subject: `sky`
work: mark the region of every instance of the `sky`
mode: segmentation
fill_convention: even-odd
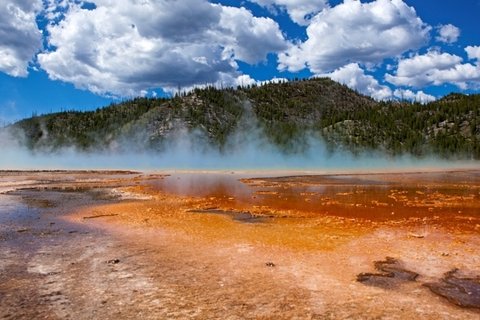
[[[90,0],[0,0],[0,127],[30,115],[69,110],[89,110],[137,96],[156,97],[207,85],[228,86],[259,84],[280,79],[329,77],[377,100],[405,99],[425,103],[439,98],[451,92],[480,93],[480,27],[478,19],[480,0],[242,0]]]

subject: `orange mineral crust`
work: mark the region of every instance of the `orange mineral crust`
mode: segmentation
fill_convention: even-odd
[[[17,190],[1,195],[0,256],[0,316],[7,318],[113,318],[276,319],[442,319],[476,319],[480,312],[480,171],[470,170],[421,173],[410,173],[305,175],[253,173],[119,173],[115,175],[95,173],[67,174],[26,174],[12,182],[5,177],[4,188]]]
[[[454,232],[466,233],[480,231],[480,176],[476,171],[433,173],[373,174],[318,176],[313,175],[265,178],[246,178],[241,175],[229,174],[177,174],[160,179],[147,181],[141,185],[126,187],[120,190],[127,193],[147,197],[148,201],[124,202],[95,208],[95,212],[115,213],[115,219],[138,225],[171,227],[198,235],[235,239],[246,237],[253,241],[277,242],[287,246],[303,241],[305,248],[321,247],[332,242],[324,237],[330,236],[334,238],[359,235],[379,227],[391,226],[414,229],[428,230],[440,228]]]

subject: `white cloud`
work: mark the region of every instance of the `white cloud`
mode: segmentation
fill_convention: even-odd
[[[431,102],[436,100],[436,97],[433,96],[425,93],[422,91],[414,92],[410,90],[400,89],[396,89],[393,94],[396,98],[403,100],[408,100],[418,102],[424,104]]]
[[[480,61],[480,46],[467,46],[465,49],[465,50],[467,53],[469,59],[472,60],[476,60]]]
[[[81,5],[82,1],[83,0],[43,0],[44,8],[42,14],[47,20],[52,21],[61,18],[63,12],[64,13],[70,6],[74,6]]]
[[[207,83],[223,83],[227,85],[234,85],[239,74],[235,60],[240,60],[251,64],[259,62],[266,58],[268,53],[284,50],[287,43],[283,36],[277,23],[268,18],[257,18],[244,8],[227,7],[210,3],[205,0],[193,0],[171,1],[167,0],[147,1],[135,1],[95,0],[96,9],[90,10],[82,9],[78,6],[71,6],[65,14],[65,18],[57,24],[49,26],[49,42],[55,49],[38,55],[38,60],[42,68],[48,72],[50,78],[72,83],[78,88],[86,89],[99,94],[112,94],[120,96],[136,95],[143,90],[160,87],[167,90]]]
[[[260,85],[273,84],[275,84],[287,82],[290,81],[286,78],[281,78],[275,77],[269,80],[259,82]]]
[[[221,74],[219,79],[215,82],[207,83],[202,83],[186,86],[180,88],[181,92],[190,92],[195,89],[200,88],[204,88],[208,86],[212,86],[219,89],[227,87],[234,87],[241,86],[243,87],[251,85],[258,85],[261,83],[250,76],[246,74],[242,74],[235,77],[234,75],[228,74]],[[164,87],[164,91],[170,94],[174,95],[178,93],[178,87]]]
[[[314,73],[322,73],[330,71],[349,63],[376,64],[387,58],[395,57],[407,51],[418,48],[427,42],[429,38],[430,27],[423,23],[414,10],[401,0],[379,0],[367,3],[351,0],[345,0],[343,3],[331,8],[325,9],[314,17],[307,29],[308,39],[304,42],[293,46],[284,53],[279,55],[279,69],[295,72],[307,67]]]
[[[457,42],[458,39],[460,35],[460,29],[455,26],[451,24],[446,24],[448,25],[442,25],[437,28],[438,34],[438,35],[435,40],[445,43],[451,44]]]
[[[258,84],[258,82],[254,79],[248,75],[242,75],[238,77],[237,76],[236,82],[235,80],[237,86],[245,87],[246,86]]]
[[[312,16],[321,11],[325,8],[329,7],[328,0],[248,0],[270,9],[275,12],[278,8],[281,10],[285,10],[289,15],[292,21],[300,25],[308,25]]]
[[[230,52],[236,59],[252,64],[263,60],[268,52],[277,52],[287,48],[284,38],[277,23],[271,19],[254,17],[251,12],[244,8],[226,7],[222,7],[222,12],[219,24],[222,34],[219,38],[223,38],[223,42],[226,46],[226,52]]]
[[[261,86],[273,83],[281,83],[290,81],[286,78],[279,78],[275,77],[271,79],[262,81],[261,80],[257,80],[246,74],[242,74],[235,78],[229,75],[225,75],[222,79],[214,83],[195,85],[181,88],[181,92],[189,92],[197,88],[204,88],[208,86],[213,86],[219,89],[224,88],[228,86],[235,87],[239,86],[244,87],[256,85],[257,86]],[[178,92],[178,88],[167,88],[165,91],[170,94],[174,95]]]
[[[330,78],[333,80],[346,85],[350,88],[356,90],[365,95],[370,96],[376,100],[389,100],[392,96],[392,91],[388,86],[380,85],[374,77],[370,75],[366,75],[363,69],[356,63],[351,63],[340,68],[330,73],[320,74],[317,76]]]
[[[461,57],[447,53],[442,53],[435,51],[431,51],[423,55],[417,55],[406,59],[400,60],[395,75],[387,74],[384,78],[389,82],[397,86],[424,87],[430,85],[434,85],[438,86],[447,83],[453,84],[462,89],[466,89],[470,87],[475,88],[479,86],[480,82],[480,65],[475,65],[468,63],[464,63]],[[470,58],[479,58],[475,55],[478,54],[476,47],[467,47],[466,50]]]
[[[343,84],[365,95],[369,96],[378,101],[385,100],[391,100],[396,98],[424,103],[427,103],[436,100],[435,97],[427,94],[422,91],[414,92],[410,90],[396,89],[393,93],[389,86],[380,84],[372,75],[367,75],[363,69],[356,63],[352,63],[339,68],[331,73],[321,74],[317,76],[322,77],[326,77]]]
[[[16,77],[24,77],[28,75],[28,66],[36,54],[42,47],[42,34],[38,28],[36,22],[37,13],[42,9],[42,4],[41,0],[2,0],[0,3],[0,71]]]

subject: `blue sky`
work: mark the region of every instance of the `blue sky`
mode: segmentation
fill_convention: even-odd
[[[451,92],[480,93],[480,38],[478,18],[480,0],[381,0],[371,1],[345,0],[268,0],[222,1],[190,0],[175,1],[93,0],[86,2],[75,0],[3,0],[0,5],[0,126],[36,113],[47,113],[66,109],[87,110],[139,95],[153,96],[167,94],[208,84],[223,85],[253,84],[280,78],[328,76],[378,100],[407,99],[428,102]]]

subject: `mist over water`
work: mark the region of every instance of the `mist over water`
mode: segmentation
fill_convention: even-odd
[[[0,164],[0,170],[34,170],[77,169],[82,170],[105,169],[122,169],[146,171],[155,170],[224,170],[303,171],[335,172],[360,170],[368,171],[403,170],[419,168],[446,168],[473,167],[478,166],[478,162],[470,161],[456,161],[427,157],[417,158],[410,156],[392,157],[380,152],[367,152],[355,155],[350,152],[341,150],[329,151],[321,139],[312,136],[308,138],[307,145],[301,152],[291,153],[282,152],[274,145],[268,142],[266,138],[258,131],[251,128],[244,133],[237,133],[232,136],[227,143],[228,147],[223,151],[201,142],[196,135],[183,132],[170,141],[163,151],[154,151],[128,144],[124,140],[122,151],[101,150],[94,152],[77,151],[74,147],[51,151],[30,151],[18,141],[5,132],[0,135],[0,147],[1,151]]]

